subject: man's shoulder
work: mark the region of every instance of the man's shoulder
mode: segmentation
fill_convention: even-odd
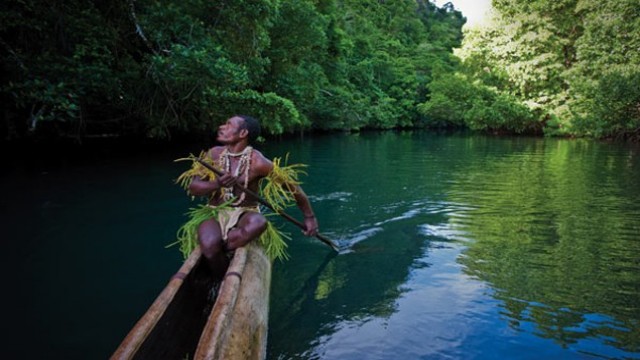
[[[208,155],[213,158],[217,158],[221,154],[224,149],[224,146],[212,146],[207,152]]]
[[[266,174],[271,171],[273,165],[272,164],[271,160],[264,156],[264,154],[258,150],[254,149],[252,152],[252,161],[255,167],[260,170],[260,172]]]
[[[252,153],[255,159],[258,160],[264,160],[269,161],[264,155],[262,152],[254,148],[252,149]]]

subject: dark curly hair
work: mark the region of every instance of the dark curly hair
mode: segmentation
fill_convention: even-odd
[[[236,115],[244,120],[244,125],[240,129],[248,129],[248,142],[252,145],[261,134],[261,128],[260,124],[258,120],[250,116],[246,115]]]

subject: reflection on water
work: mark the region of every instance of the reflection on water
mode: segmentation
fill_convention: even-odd
[[[495,298],[501,300],[502,314],[508,316],[512,327],[519,330],[533,325],[532,332],[539,336],[552,339],[564,347],[574,346],[579,349],[583,339],[600,339],[602,346],[609,345],[628,352],[640,352],[640,308],[637,304],[640,281],[640,230],[637,182],[638,166],[629,160],[632,153],[597,148],[592,143],[558,142],[555,146],[536,148],[527,153],[509,154],[500,161],[471,165],[449,192],[450,199],[472,203],[476,208],[469,211],[466,218],[454,220],[456,227],[468,233],[471,240],[460,259],[466,273],[485,281],[495,289]]]
[[[292,244],[293,258],[285,264],[277,264],[274,279],[269,355],[275,359],[305,358],[361,359],[418,358],[527,358],[640,357],[640,223],[640,165],[637,148],[591,142],[544,139],[502,139],[479,137],[443,137],[406,133],[318,139],[300,146],[301,161],[313,164],[306,190],[314,195],[323,230],[351,250],[322,263],[314,252],[322,251],[309,242]],[[304,284],[304,293],[292,291]]]

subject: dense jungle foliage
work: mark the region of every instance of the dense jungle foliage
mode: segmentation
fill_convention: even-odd
[[[466,19],[448,3],[440,8],[426,0],[313,0],[159,1],[143,0],[38,2],[33,0],[8,0],[1,3],[0,33],[2,124],[0,130],[3,140],[40,137],[142,136],[167,139],[180,135],[206,134],[233,113],[246,113],[260,118],[268,133],[275,134],[311,129],[335,130],[380,129],[403,127],[462,127],[492,132],[604,137],[640,137],[640,19],[637,0],[493,0],[494,16],[485,26],[461,29]]]
[[[460,46],[464,17],[450,6],[439,8],[427,1],[302,0],[296,1],[260,0],[210,1],[205,0],[169,1],[77,1],[41,2],[30,0],[6,0],[1,5],[2,90],[4,138],[19,138],[35,131],[76,136],[136,134],[164,138],[187,133],[205,133],[234,113],[250,114],[260,118],[268,133],[275,134],[308,128],[331,129],[388,128],[415,125],[420,117],[415,105],[424,100],[434,69],[453,69],[456,63],[451,48]]]
[[[465,28],[463,47],[454,51],[463,64],[456,72],[442,73],[429,84],[429,100],[420,105],[420,110],[433,124],[465,125],[472,129],[517,133],[530,132],[564,136],[610,137],[640,139],[640,3],[635,0],[493,0],[494,13],[491,19],[481,27]]]

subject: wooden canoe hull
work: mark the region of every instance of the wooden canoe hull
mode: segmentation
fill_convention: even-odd
[[[220,289],[218,297],[204,329],[197,348],[194,359],[200,360],[225,359],[231,360],[238,359],[250,359],[261,360],[266,358],[266,349],[268,329],[269,298],[271,275],[271,262],[261,247],[253,242],[244,247],[237,249]]]
[[[213,283],[206,265],[202,259],[200,249],[196,248],[183,264],[139,321],[134,326],[110,358],[114,360],[135,359],[183,359],[186,354],[193,354],[195,350],[199,336],[206,322],[208,314],[205,309],[212,307],[208,303],[207,294]]]
[[[269,296],[271,276],[271,263],[260,246],[251,242],[247,246],[237,249],[224,279],[221,285],[214,305],[207,299],[213,283],[199,248],[196,248],[144,315],[135,325],[111,357],[112,360],[147,359],[264,359],[266,354]]]

